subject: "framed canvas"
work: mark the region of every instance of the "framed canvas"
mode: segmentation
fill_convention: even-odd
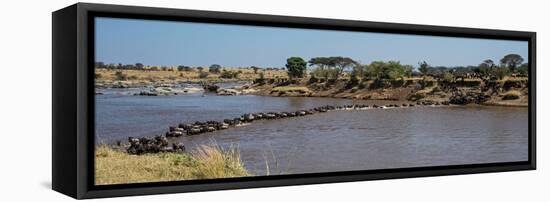
[[[75,198],[90,198],[325,183],[526,170],[536,169],[536,89],[536,33],[528,32],[312,18],[97,4],[79,3],[53,12],[53,161],[52,186],[54,190]]]

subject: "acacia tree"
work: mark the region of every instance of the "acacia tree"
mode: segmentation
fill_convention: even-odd
[[[501,65],[506,67],[510,68],[511,72],[514,72],[516,68],[517,67],[522,64],[524,60],[520,55],[516,54],[509,54],[505,56],[500,60]]]
[[[336,57],[330,57],[329,60],[331,61],[330,64],[334,64],[336,70],[333,77],[334,79],[338,79],[341,74],[347,69],[355,66],[358,65],[358,62],[357,62],[352,59],[348,57],[344,57],[338,56]]]
[[[178,71],[190,71],[191,69],[191,67],[183,65],[180,65],[177,67]]]
[[[328,80],[329,75],[331,66],[329,58],[325,57],[314,57],[316,58],[311,58],[309,61],[310,66],[317,66],[317,68],[315,71],[316,76],[325,78],[325,80]]]
[[[135,66],[136,69],[140,69],[140,70],[144,68],[144,65],[141,63],[136,63]]]
[[[288,74],[290,78],[302,78],[306,69],[306,67],[307,63],[300,57],[291,57],[287,59],[287,64],[285,65],[287,69]]]
[[[220,73],[222,67],[221,66],[221,65],[216,64],[212,64],[209,68],[209,72],[212,73],[216,73],[214,74]]]
[[[255,66],[252,66],[249,68],[253,69],[254,73],[254,74],[258,74],[257,73],[260,68]]]
[[[418,69],[422,74],[424,76],[426,75],[429,69],[429,66],[426,61],[422,61],[424,62],[419,62],[419,67]]]
[[[488,68],[491,69],[494,67],[495,67],[495,65],[493,61],[494,60],[488,59],[486,60],[484,60],[483,63],[480,64],[480,66],[483,66]]]
[[[474,71],[482,76],[486,76],[494,70],[492,69],[496,67],[496,66],[492,60],[488,59],[486,60],[485,60],[480,64],[479,64],[477,69]]]
[[[336,56],[331,57],[316,57],[309,60],[310,66],[318,66],[317,73],[322,75],[317,75],[328,79],[330,75],[334,79],[338,79],[341,74],[347,69],[359,65],[359,63],[348,57]]]

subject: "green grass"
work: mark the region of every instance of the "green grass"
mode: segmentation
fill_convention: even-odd
[[[250,174],[244,167],[237,150],[233,148],[226,150],[216,146],[202,146],[188,154],[166,153],[139,155],[130,155],[124,152],[115,150],[105,145],[96,146],[95,153],[95,185],[118,184],[169,181],[222,178],[239,177],[249,176]]]

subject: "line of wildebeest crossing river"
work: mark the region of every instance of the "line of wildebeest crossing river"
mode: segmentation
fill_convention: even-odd
[[[167,152],[185,152],[185,145],[180,142],[175,142],[170,145],[168,139],[171,138],[177,138],[186,135],[197,135],[221,130],[225,130],[236,127],[240,127],[248,125],[256,121],[265,120],[273,120],[307,116],[334,111],[358,111],[374,109],[411,108],[421,106],[446,106],[451,105],[446,101],[442,102],[422,101],[424,102],[396,104],[376,105],[359,104],[347,105],[329,105],[290,112],[270,112],[246,113],[238,117],[226,119],[219,121],[212,120],[203,122],[199,121],[191,123],[181,123],[176,126],[169,126],[164,135],[159,135],[152,137],[128,137],[129,145],[124,148],[129,154],[142,155],[140,154]],[[118,140],[117,145],[122,146],[121,142]]]

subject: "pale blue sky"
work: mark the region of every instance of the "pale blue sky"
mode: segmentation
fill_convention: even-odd
[[[96,61],[111,63],[134,64],[139,62],[148,65],[171,66],[175,65],[206,66],[214,64],[231,67],[257,66],[266,67],[283,67],[288,57],[293,56],[299,56],[307,60],[313,57],[324,56],[347,56],[366,64],[375,60],[397,60],[404,64],[410,64],[416,66],[418,62],[424,60],[433,66],[459,66],[476,65],[487,59],[493,59],[496,63],[505,55],[511,53],[520,54],[527,63],[528,45],[527,41],[496,40],[393,34],[304,29],[196,23],[148,20],[143,20],[108,18],[96,18],[95,49]]]

